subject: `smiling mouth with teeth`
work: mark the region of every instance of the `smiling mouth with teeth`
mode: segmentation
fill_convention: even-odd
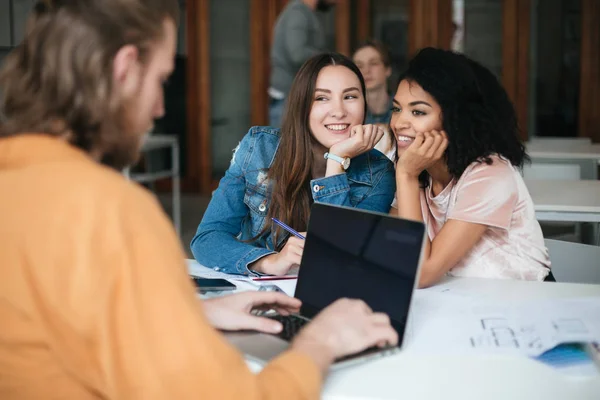
[[[349,124],[332,124],[330,125],[325,125],[328,130],[337,131],[345,131],[349,126]]]
[[[397,135],[396,137],[398,149],[405,148],[409,147],[413,142],[415,138],[411,137],[402,135]]]

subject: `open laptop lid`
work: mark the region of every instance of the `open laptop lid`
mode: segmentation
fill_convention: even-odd
[[[399,346],[402,343],[413,293],[416,286],[425,235],[425,228],[422,222],[401,219],[385,214],[377,213],[351,208],[314,203],[312,207],[304,249],[295,294],[302,302],[301,315],[311,318],[324,308],[336,300],[343,297],[363,299],[374,311],[383,312],[389,315],[392,324],[399,336]]]

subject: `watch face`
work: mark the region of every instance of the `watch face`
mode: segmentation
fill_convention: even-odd
[[[344,158],[342,165],[345,170],[349,168],[350,164],[350,158]]]

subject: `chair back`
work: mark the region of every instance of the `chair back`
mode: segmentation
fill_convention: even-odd
[[[548,249],[551,262],[551,268],[554,276],[557,282],[600,284],[600,246],[596,246],[564,241],[549,239],[545,239],[545,244]]]

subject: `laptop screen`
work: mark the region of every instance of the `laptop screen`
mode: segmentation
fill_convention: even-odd
[[[417,274],[424,233],[424,223],[400,219],[392,216],[361,210],[315,203],[312,208],[304,250],[296,288],[295,296],[303,302],[301,314],[311,318],[324,308],[336,300],[343,297],[363,299],[374,311],[383,312],[389,315],[392,324],[398,333],[401,345],[407,320],[409,308]]]

